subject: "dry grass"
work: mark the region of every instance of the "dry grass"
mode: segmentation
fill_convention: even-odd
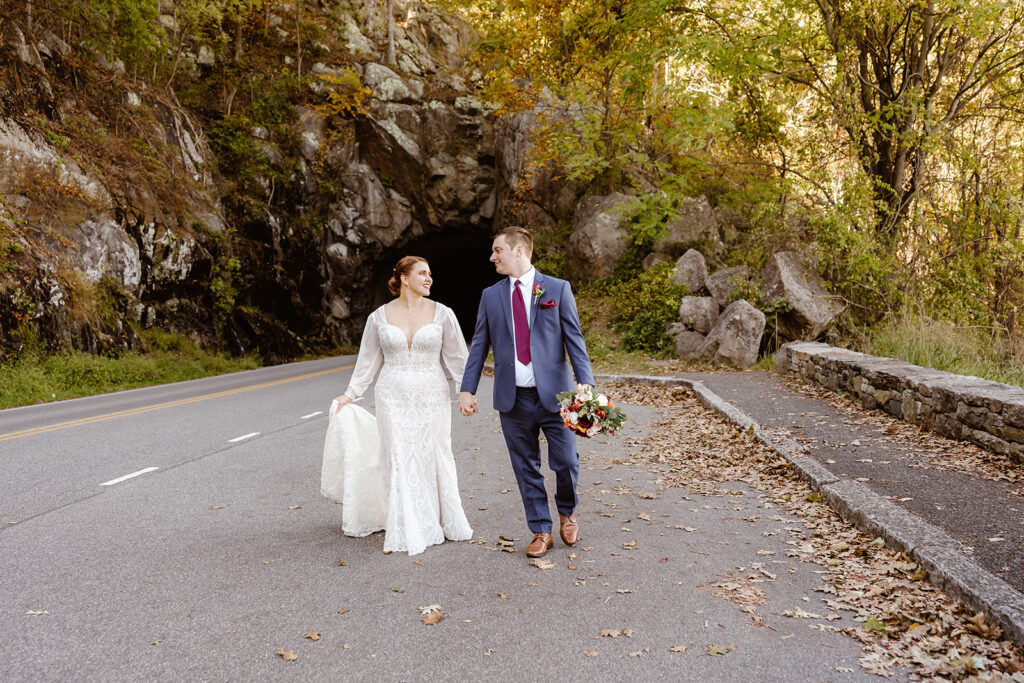
[[[1003,333],[986,328],[958,326],[948,322],[935,320],[921,314],[908,312],[870,332],[864,351],[872,355],[897,358],[917,365],[1024,387],[1024,339],[1007,336]]]

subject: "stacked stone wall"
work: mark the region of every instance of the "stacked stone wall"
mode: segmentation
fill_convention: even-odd
[[[1024,462],[1024,391],[1019,387],[917,366],[900,360],[872,356],[815,342],[794,342],[782,346],[776,356],[776,367],[779,372],[796,374],[836,392],[846,392],[868,409],[880,409],[909,422],[938,432],[950,438],[969,441],[991,451],[1010,456],[1016,463]]]

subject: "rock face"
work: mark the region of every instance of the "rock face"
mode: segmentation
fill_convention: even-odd
[[[153,150],[163,168],[174,169],[175,182],[162,185],[149,174],[77,163],[74,145],[64,149],[59,132],[65,120],[85,121],[105,134],[104,103],[85,94],[74,100],[58,100],[48,74],[76,49],[53,37],[43,55],[29,42],[6,40],[0,43],[2,82],[21,84],[21,92],[0,88],[0,221],[26,240],[16,265],[35,285],[9,301],[13,285],[0,273],[0,347],[16,348],[18,322],[31,310],[53,338],[94,350],[137,342],[117,332],[131,321],[179,330],[236,352],[259,352],[271,363],[301,352],[305,343],[357,342],[366,316],[381,300],[376,286],[409,244],[433,233],[452,231],[489,237],[497,215],[510,212],[499,192],[531,177],[538,186],[534,204],[538,220],[571,220],[577,195],[549,177],[536,180],[527,166],[532,120],[523,119],[497,133],[492,112],[482,105],[461,73],[467,49],[476,38],[468,24],[429,5],[414,4],[397,30],[398,66],[381,65],[382,52],[356,19],[347,18],[333,45],[317,47],[324,63],[314,62],[306,100],[320,103],[295,106],[292,130],[264,125],[231,132],[231,150],[252,148],[238,163],[249,176],[216,156],[205,140],[225,139],[201,130],[191,114],[149,96],[143,83],[122,97],[141,127],[120,133],[133,141],[167,141]],[[76,292],[99,283],[117,289],[116,324],[95,318],[77,322]],[[370,93],[358,112],[322,113],[329,96],[352,81]],[[194,44],[183,51],[182,67],[194,74],[216,62],[211,48]],[[69,269],[82,274],[85,281],[73,292],[66,278],[49,275]],[[103,82],[120,65],[100,63],[90,77]],[[289,24],[271,11],[269,25],[283,31]],[[18,122],[42,119],[40,111],[53,118],[34,129]],[[168,4],[160,21],[169,31],[175,28]],[[46,187],[64,188],[64,195],[44,196]],[[346,52],[356,61],[330,58]],[[4,71],[17,63],[18,76]]]
[[[615,263],[626,251],[628,234],[620,208],[631,199],[626,195],[616,192],[602,197],[586,197],[580,202],[569,240],[569,249],[572,260],[572,277],[585,281],[606,277],[611,274]]]
[[[210,277],[210,252],[200,243],[200,234],[220,235],[224,228],[220,196],[210,169],[215,165],[196,123],[185,112],[130,91],[123,102],[132,109],[138,137],[161,142],[150,147],[153,156],[175,172],[174,179],[152,171],[140,177],[131,169],[110,168],[83,158],[70,139],[51,131],[67,119],[89,120],[86,105],[57,99],[48,71],[61,65],[72,49],[53,35],[44,53],[33,50],[0,68],[17,68],[22,91],[7,90],[0,98],[0,220],[5,238],[16,238],[17,256],[7,265],[31,286],[23,287],[0,269],[0,351],[19,348],[20,321],[31,313],[44,340],[51,344],[68,343],[76,348],[96,352],[135,347],[140,343],[128,323],[132,321],[148,326],[158,317],[166,327],[187,329],[201,338],[205,333],[201,320],[182,321],[197,305],[164,305],[196,291],[196,281]],[[103,313],[95,304],[104,291],[114,310]],[[38,116],[39,111],[52,113],[52,122]]]
[[[749,269],[744,265],[719,270],[708,276],[705,281],[706,287],[711,295],[722,308],[733,301],[742,298],[742,292],[749,282]]]
[[[708,273],[704,256],[694,249],[690,249],[675,262],[672,278],[673,283],[685,285],[688,293],[695,294],[704,288]]]
[[[744,368],[754,364],[757,360],[760,343],[765,328],[766,320],[764,314],[744,300],[738,300],[726,307],[705,339],[698,355],[716,364],[725,364],[739,368]]]
[[[824,289],[820,279],[805,257],[795,251],[786,251],[773,254],[763,272],[766,300],[770,305],[784,299],[791,309],[779,316],[779,333],[782,338],[788,340],[813,339],[819,336],[831,320],[842,310],[842,306]]]
[[[535,108],[498,120],[496,128],[496,157],[498,172],[497,192],[499,204],[495,222],[504,225],[523,225],[534,229],[566,224],[573,220],[574,212],[578,216],[577,203],[585,188],[583,183],[557,180],[561,170],[537,161],[536,148],[533,142],[544,119],[572,115],[544,89]]]
[[[679,319],[686,329],[691,329],[703,335],[709,333],[719,316],[719,304],[711,297],[684,296],[679,307]]]

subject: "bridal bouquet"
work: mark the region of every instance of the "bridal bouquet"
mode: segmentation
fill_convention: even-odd
[[[580,435],[588,438],[601,433],[614,434],[626,420],[626,414],[615,407],[614,402],[596,388],[585,384],[577,384],[575,390],[561,393],[557,395],[561,406],[560,413],[566,427]]]

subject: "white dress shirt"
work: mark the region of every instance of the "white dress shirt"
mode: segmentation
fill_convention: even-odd
[[[510,289],[510,304],[515,300],[511,298],[514,294],[516,281],[519,281],[525,307],[527,321],[531,320],[531,307],[533,303],[533,295],[532,290],[536,274],[536,270],[532,266],[528,271],[518,278],[509,275]],[[525,365],[518,360],[518,354],[514,354],[515,358],[515,365],[516,385],[520,387],[536,387],[532,363]],[[513,343],[515,346],[515,319],[513,314]]]

